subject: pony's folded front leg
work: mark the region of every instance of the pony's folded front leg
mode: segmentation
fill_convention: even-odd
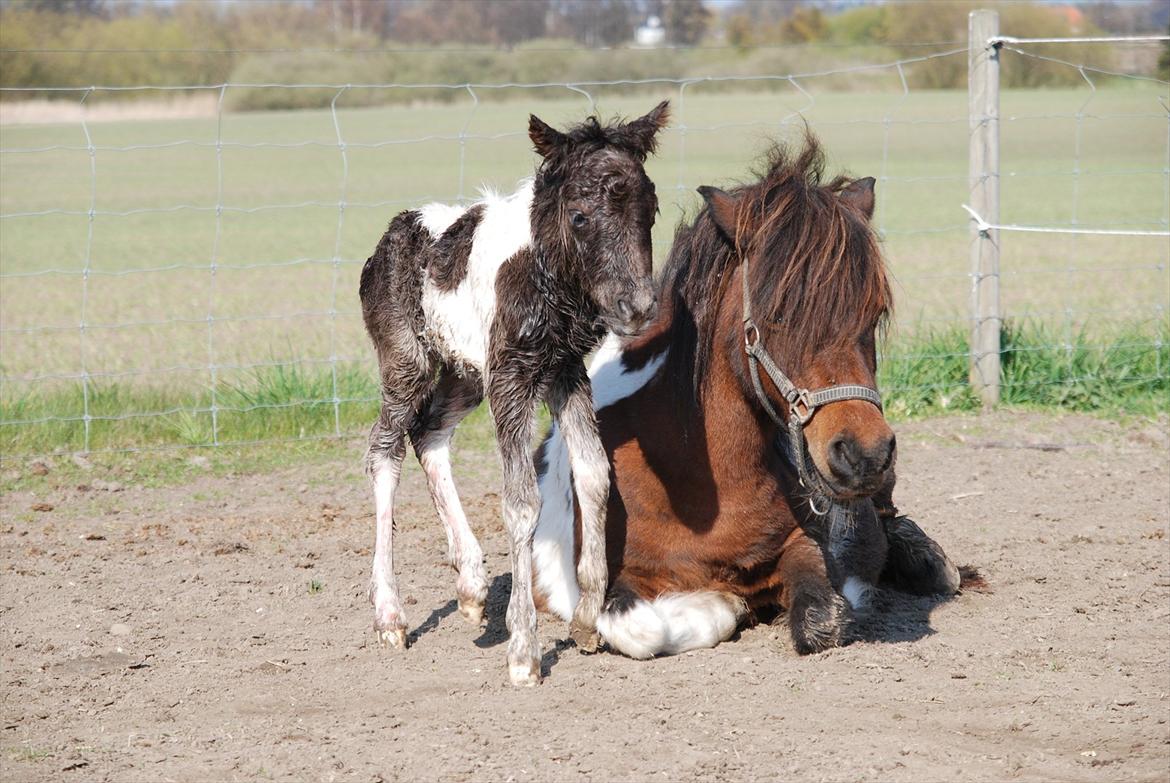
[[[573,368],[563,377],[557,394],[552,397],[553,410],[564,437],[569,454],[574,486],[581,514],[581,549],[577,569],[577,578],[581,593],[570,627],[570,635],[581,651],[594,652],[598,646],[597,621],[604,599],[608,581],[605,534],[605,518],[609,492],[609,463],[598,433],[589,380],[583,364]]]
[[[519,385],[508,384],[504,394],[492,393],[491,400],[503,470],[503,517],[509,536],[512,567],[512,585],[506,620],[510,635],[507,656],[510,681],[515,685],[536,685],[541,679],[536,610],[532,590],[533,540],[537,524],[540,500],[535,468],[529,450],[535,401]]]
[[[818,544],[806,535],[803,529],[797,528],[784,543],[779,564],[781,580],[781,603],[787,612],[790,631],[795,650],[802,655],[818,652],[841,644],[850,617],[848,605],[834,589],[828,575],[824,553]]]

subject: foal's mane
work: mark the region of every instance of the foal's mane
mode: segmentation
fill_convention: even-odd
[[[724,235],[706,205],[690,225],[680,225],[660,280],[659,301],[673,298],[675,340],[686,338],[679,330],[691,331],[696,343],[692,380],[697,391],[717,340],[717,314],[735,268],[745,254],[751,263],[749,285],[754,319],[769,342],[780,339],[788,350],[809,353],[852,340],[884,323],[893,303],[882,257],[866,216],[839,196],[853,180],[842,175],[824,183],[825,156],[818,141],[809,133],[798,152],[778,143],[770,149],[758,181],[728,190],[738,202],[735,237]],[[739,284],[731,295],[741,297]],[[743,341],[737,329],[734,339]]]

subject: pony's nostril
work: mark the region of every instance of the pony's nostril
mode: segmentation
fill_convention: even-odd
[[[829,466],[833,473],[841,478],[852,478],[856,473],[859,460],[859,455],[856,446],[851,439],[843,436],[837,436],[829,443]]]
[[[896,437],[892,435],[891,436],[886,447],[886,456],[879,472],[884,473],[892,467],[896,451]]]

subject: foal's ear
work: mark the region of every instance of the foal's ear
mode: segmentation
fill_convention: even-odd
[[[734,243],[736,239],[739,207],[739,196],[735,196],[715,187],[709,186],[700,186],[697,190],[705,200],[713,220],[726,237]]]
[[[530,114],[529,123],[529,136],[534,144],[536,150],[542,157],[547,158],[552,154],[566,145],[569,141],[568,137],[553,128],[534,115]]]
[[[618,126],[612,133],[611,138],[617,143],[632,152],[643,162],[647,156],[655,151],[657,144],[657,134],[670,120],[669,101],[664,100],[645,115]]]
[[[872,218],[875,206],[875,179],[871,177],[866,177],[852,182],[840,192],[840,198],[860,211],[868,219]]]

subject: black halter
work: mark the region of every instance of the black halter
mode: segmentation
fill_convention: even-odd
[[[760,330],[752,319],[748,259],[745,252],[742,258],[744,344],[749,363],[750,374],[757,397],[765,411],[774,422],[787,431],[789,439],[789,451],[797,467],[801,483],[810,493],[809,502],[810,509],[819,516],[826,515],[831,507],[828,488],[811,462],[803,432],[803,428],[819,408],[831,403],[854,399],[865,400],[882,409],[881,398],[877,391],[868,387],[852,384],[841,384],[810,391],[796,386],[778,367],[762,344]],[[780,416],[764,391],[759,372],[760,365],[789,405],[789,415],[787,421]],[[824,510],[819,509],[815,504],[816,499],[824,500]]]

